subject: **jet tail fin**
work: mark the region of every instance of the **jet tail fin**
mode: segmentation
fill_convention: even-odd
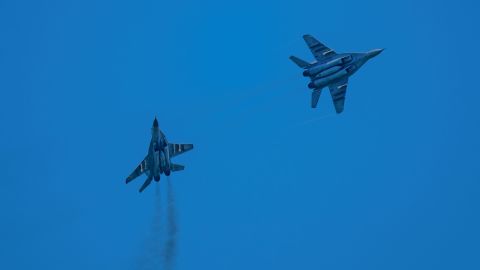
[[[290,56],[290,59],[297,65],[301,68],[305,68],[309,66],[311,64],[295,56]]]
[[[171,171],[179,171],[184,170],[185,166],[178,164],[171,164]]]

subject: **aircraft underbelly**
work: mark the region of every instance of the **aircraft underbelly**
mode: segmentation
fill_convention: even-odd
[[[347,75],[348,73],[345,68],[341,70],[334,73],[329,76],[321,78],[315,79],[314,82],[313,82],[316,88],[322,88],[331,84],[337,81]]]
[[[161,152],[157,151],[155,153],[154,151],[153,166],[153,176],[159,176],[161,172],[160,169],[160,153]]]

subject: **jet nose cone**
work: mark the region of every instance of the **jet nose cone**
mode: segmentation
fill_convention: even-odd
[[[153,127],[158,127],[158,122],[156,116],[153,123]]]
[[[375,49],[369,52],[368,53],[368,57],[371,58],[372,58],[378,55],[382,52],[383,52],[384,49]]]

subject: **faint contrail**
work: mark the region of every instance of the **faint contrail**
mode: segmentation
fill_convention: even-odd
[[[176,212],[173,186],[169,176],[167,182],[168,187],[167,190],[167,238],[165,243],[164,258],[164,264],[166,270],[172,270],[174,266],[176,253],[176,247],[177,227]]]

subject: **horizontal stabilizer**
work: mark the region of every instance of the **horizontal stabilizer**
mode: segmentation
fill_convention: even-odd
[[[323,89],[316,89],[312,91],[311,103],[311,107],[314,108],[316,108],[317,104],[319,100],[320,94],[321,96],[321,90]]]
[[[185,166],[178,164],[171,164],[171,171],[179,171],[184,170]]]
[[[309,66],[311,64],[295,56],[290,56],[290,59],[297,65],[301,68],[305,68]]]
[[[148,188],[148,186],[152,181],[153,177],[149,177],[144,183],[140,189],[139,192],[142,192],[147,186]]]

